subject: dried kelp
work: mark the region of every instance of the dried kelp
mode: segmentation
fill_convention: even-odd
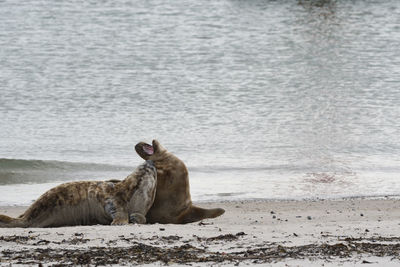
[[[38,248],[20,251],[14,250],[8,250],[2,251],[1,263],[5,263],[10,262],[20,264],[34,264],[49,263],[61,266],[84,265],[108,265],[112,264],[127,265],[143,264],[157,262],[186,264],[202,262],[219,262],[234,263],[246,261],[257,263],[265,263],[289,259],[302,259],[306,258],[325,259],[331,259],[332,257],[347,258],[357,255],[376,256],[389,256],[393,258],[399,259],[400,251],[400,243],[392,242],[386,244],[387,238],[383,238],[383,243],[379,242],[379,238],[374,238],[374,243],[369,240],[347,238],[334,244],[311,244],[299,246],[287,246],[277,245],[273,243],[254,249],[247,249],[237,252],[214,252],[188,244],[171,247],[163,247],[148,245],[138,242],[132,242],[132,245],[128,247],[91,247],[87,249],[62,249]],[[205,239],[201,241],[211,241],[222,240],[228,242],[233,242],[243,234],[239,233],[236,235],[223,235]],[[16,242],[20,242],[20,237],[8,237],[0,240],[6,241],[10,239]],[[177,236],[165,238],[175,240],[177,243],[181,238]],[[399,238],[391,238],[390,241],[397,241]],[[75,239],[71,239],[71,244],[75,243]],[[195,240],[191,240],[195,244]]]

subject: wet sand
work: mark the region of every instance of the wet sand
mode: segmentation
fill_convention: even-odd
[[[184,225],[164,225],[158,224],[146,225],[110,226],[83,226],[54,228],[0,229],[1,264],[48,265],[134,265],[138,264],[161,265],[187,265],[198,266],[225,265],[246,265],[303,266],[366,266],[400,266],[400,199],[347,199],[346,200],[304,201],[257,201],[206,203],[199,203],[203,207],[223,207],[227,212],[221,217]],[[0,213],[15,216],[23,212],[27,207],[0,207]]]

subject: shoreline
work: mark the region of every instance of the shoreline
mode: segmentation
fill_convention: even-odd
[[[82,226],[51,228],[0,228],[1,264],[51,264],[74,265],[78,264],[101,265],[148,264],[165,265],[191,264],[195,266],[225,265],[268,264],[280,266],[312,266],[363,265],[367,263],[374,265],[396,266],[400,264],[400,231],[397,230],[400,224],[400,199],[392,198],[371,199],[367,198],[316,200],[289,200],[269,201],[263,200],[195,203],[204,208],[219,207],[226,209],[225,214],[217,218],[183,225],[162,224],[117,226]],[[27,207],[0,207],[0,214],[18,217]]]
[[[365,195],[343,196],[335,196],[323,198],[318,197],[314,198],[246,198],[242,199],[238,198],[233,199],[203,200],[191,201],[197,205],[205,205],[214,203],[218,203],[247,202],[266,202],[270,203],[279,202],[307,202],[330,201],[336,201],[365,200],[393,200],[400,199],[400,194],[383,194],[379,195]],[[14,209],[14,208],[19,209],[28,208],[30,205],[20,204],[0,204],[0,215],[1,213],[1,209],[8,211]],[[34,200],[30,203],[33,204]]]

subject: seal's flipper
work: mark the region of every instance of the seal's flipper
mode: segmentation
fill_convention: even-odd
[[[13,218],[6,215],[0,215],[0,227],[10,228],[15,227],[27,227],[24,222],[21,218]]]
[[[130,213],[129,219],[129,223],[138,224],[145,224],[146,222],[146,217],[143,215],[139,213],[132,213],[131,215]]]
[[[202,219],[213,218],[217,217],[221,215],[225,212],[225,210],[220,208],[210,209],[206,209],[194,206],[192,206],[184,212],[179,216],[178,223],[182,223],[182,224],[194,222],[202,220]]]

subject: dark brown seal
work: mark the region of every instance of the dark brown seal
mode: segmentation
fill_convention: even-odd
[[[157,174],[152,161],[148,161],[140,166],[123,181],[84,181],[65,183],[51,189],[45,193],[30,206],[22,215],[17,218],[12,218],[5,215],[0,215],[0,227],[53,227],[79,225],[108,224],[117,225],[129,224],[129,222],[140,223],[146,223],[145,215],[152,205],[154,200],[157,180]]]
[[[157,187],[155,200],[153,205],[146,215],[148,223],[171,223],[180,224],[193,222],[208,218],[214,218],[223,214],[225,212],[222,208],[210,209],[204,209],[193,205],[191,200],[188,171],[184,163],[177,157],[165,149],[157,140],[153,140],[152,145],[143,142],[139,143],[135,146],[136,152],[144,159],[153,161],[157,170]]]

